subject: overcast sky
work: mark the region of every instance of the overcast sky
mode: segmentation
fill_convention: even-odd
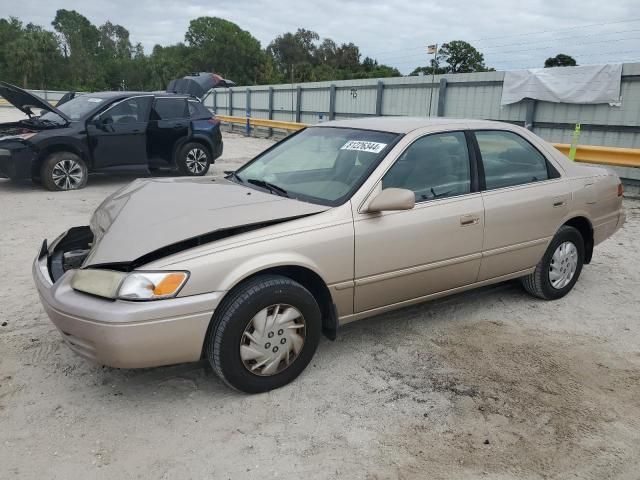
[[[572,55],[582,64],[628,61],[640,61],[640,0],[458,0],[410,0],[326,0],[310,2],[290,0],[268,1],[230,0],[104,0],[100,1],[74,0],[1,0],[0,17],[12,16],[50,28],[57,8],[76,9],[98,26],[108,20],[122,25],[130,31],[132,42],[142,42],[148,54],[155,44],[169,45],[183,40],[190,19],[200,16],[218,16],[234,22],[254,35],[264,47],[277,35],[300,27],[316,31],[322,37],[329,37],[339,43],[352,41],[359,46],[362,53],[399,68],[405,75],[418,66],[427,64],[425,45],[459,39],[468,41],[484,53],[486,64],[499,70],[541,67],[545,58],[560,53]]]

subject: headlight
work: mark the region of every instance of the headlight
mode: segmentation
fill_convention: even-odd
[[[25,133],[13,135],[8,135],[10,136],[3,137],[3,140],[19,139],[23,140],[27,140],[36,135],[38,133],[36,132],[28,132],[30,133]]]
[[[73,289],[105,298],[144,301],[171,298],[175,297],[188,279],[188,272],[144,272],[138,271],[130,273],[126,273],[108,270],[90,269],[76,271],[70,283]]]
[[[154,300],[174,297],[180,290],[188,278],[187,272],[136,272],[128,275],[119,287],[118,298],[129,300]]]

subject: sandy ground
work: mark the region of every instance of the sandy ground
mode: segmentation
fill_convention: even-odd
[[[246,479],[260,478],[309,479],[466,478],[497,479],[640,478],[640,202],[625,201],[629,220],[624,229],[596,249],[593,263],[585,268],[573,292],[558,302],[545,302],[528,297],[515,281],[474,291],[345,326],[334,343],[323,339],[313,363],[292,385],[266,394],[249,396],[230,391],[202,363],[143,370],[118,370],[91,364],[66,349],[40,305],[30,275],[31,262],[43,238],[52,238],[69,227],[86,223],[99,201],[130,179],[93,176],[85,190],[52,194],[34,186],[0,180],[0,263],[0,479],[97,479],[146,478],[153,479]],[[223,159],[212,168],[215,175],[267,147],[271,142],[227,134]]]

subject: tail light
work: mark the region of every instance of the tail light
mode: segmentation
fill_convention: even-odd
[[[208,123],[214,125],[219,125],[221,121],[216,118],[209,118],[208,121]]]
[[[620,182],[617,187],[617,195],[618,197],[622,197],[624,192],[624,188],[622,183]]]

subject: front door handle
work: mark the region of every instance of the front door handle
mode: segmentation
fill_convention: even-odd
[[[465,226],[475,225],[479,223],[480,218],[478,216],[474,215],[466,215],[460,217],[460,225],[464,227]]]

